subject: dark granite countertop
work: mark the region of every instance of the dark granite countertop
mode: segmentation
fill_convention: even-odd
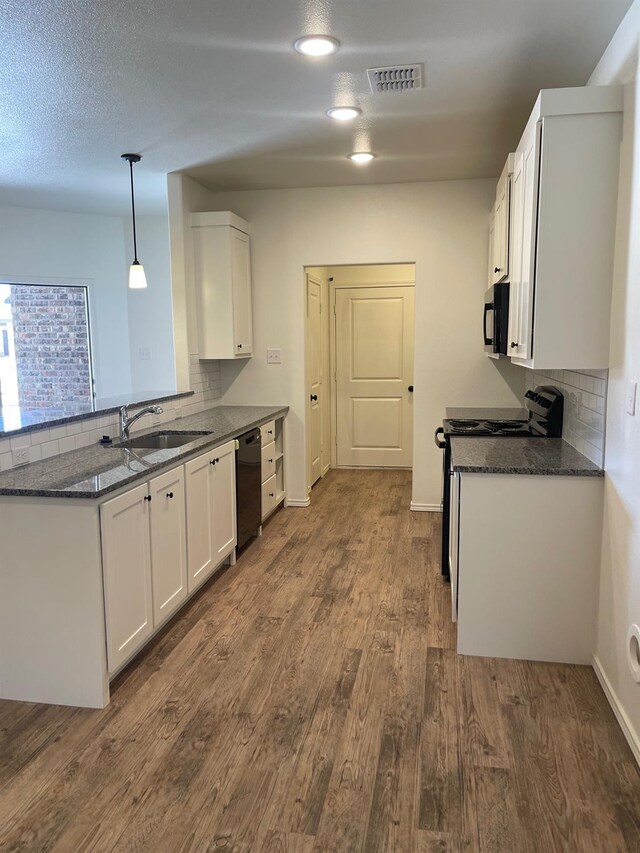
[[[24,433],[57,426],[115,412],[125,405],[135,408],[155,403],[189,397],[193,395],[193,391],[178,392],[172,391],[145,391],[108,398],[98,398],[88,401],[54,405],[28,409],[18,406],[0,406],[0,438],[11,437]]]
[[[562,439],[548,438],[473,437],[450,437],[454,471],[465,473],[478,473],[604,477],[604,471]]]
[[[445,410],[447,419],[500,420],[528,420],[528,411],[524,408],[488,407],[449,407]]]
[[[105,446],[97,444],[11,470],[0,474],[0,495],[17,496],[96,499],[145,477],[149,474],[177,463],[193,454],[221,444],[263,423],[286,414],[289,407],[243,406],[220,406],[201,413],[178,419],[154,428],[133,432],[132,437],[163,431],[191,432],[206,431],[199,439],[177,448],[160,450],[136,448],[128,449],[117,445]]]

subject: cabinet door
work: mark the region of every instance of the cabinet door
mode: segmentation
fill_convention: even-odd
[[[252,354],[252,314],[251,291],[250,252],[250,243],[248,235],[231,227],[233,310],[234,339],[235,355],[240,356]]]
[[[154,623],[156,627],[175,611],[187,596],[186,532],[185,505],[185,469],[181,466],[151,480],[149,484],[151,536],[151,561]]]
[[[513,355],[517,353],[517,344],[520,339],[520,305],[522,282],[522,249],[524,206],[524,158],[522,153],[516,153],[515,157],[514,170],[511,183],[510,224],[510,260],[509,313],[508,354]]]
[[[211,480],[213,475],[213,464],[214,454],[207,453],[185,464],[185,481],[187,524],[187,552],[188,586],[190,592],[198,586],[211,572],[215,566],[213,550],[213,531],[212,527],[213,513]]]
[[[219,564],[233,549],[237,543],[236,528],[236,518],[235,441],[231,441],[213,451],[214,461],[212,483],[213,537],[213,552],[215,565]]]
[[[460,491],[460,474],[450,471],[449,475],[451,479],[450,486],[450,519],[449,542],[449,562],[452,608],[452,621],[457,622],[458,567],[459,563],[458,555],[459,549],[459,513]]]
[[[538,123],[532,126],[528,134],[523,139],[521,150],[523,161],[522,190],[523,194],[522,215],[522,239],[521,252],[522,262],[519,286],[518,311],[519,309],[518,334],[513,339],[517,346],[513,348],[513,355],[518,358],[529,359],[533,354],[533,327],[536,255],[537,247],[537,219],[540,151],[542,126]]]
[[[509,236],[508,232],[509,222],[510,180],[509,175],[504,175],[498,184],[494,215],[494,276],[493,281],[497,282],[505,278],[509,274],[508,263]]]
[[[495,224],[495,206],[491,213],[489,229],[489,242],[487,286],[490,287],[493,285],[495,276],[494,271],[494,256]]]
[[[102,505],[100,513],[107,636],[108,666],[109,673],[115,671],[142,646],[153,630],[152,586],[151,577],[148,486],[144,484]]]

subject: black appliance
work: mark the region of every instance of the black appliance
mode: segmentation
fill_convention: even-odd
[[[435,445],[444,450],[443,459],[442,536],[441,569],[444,578],[449,580],[449,536],[451,481],[452,471],[450,438],[466,436],[500,438],[514,437],[537,438],[560,438],[562,434],[564,406],[564,399],[561,391],[552,386],[539,386],[525,393],[525,405],[528,412],[527,419],[506,420],[497,418],[457,419],[445,419],[442,426],[435,430]]]
[[[509,282],[499,282],[488,289],[485,294],[483,321],[484,348],[487,353],[501,355],[507,353],[509,310]]]
[[[258,535],[262,520],[261,453],[261,433],[259,427],[241,435],[238,440],[239,445],[236,454],[237,533],[237,549],[240,550],[249,540]]]

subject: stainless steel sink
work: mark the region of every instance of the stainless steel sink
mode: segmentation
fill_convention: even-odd
[[[189,433],[185,432],[173,432],[165,431],[131,438],[118,444],[118,446],[128,448],[166,449],[177,448],[211,434],[212,433],[206,431]]]

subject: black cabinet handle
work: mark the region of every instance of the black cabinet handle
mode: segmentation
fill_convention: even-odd
[[[273,497],[276,495],[273,493],[269,493],[269,497]]]
[[[494,267],[494,273],[497,273],[501,271],[501,268],[497,267]]]
[[[268,459],[269,464],[270,463],[273,463],[274,460],[272,459]]]
[[[146,495],[145,497],[144,495],[144,500],[150,502],[151,502],[152,498],[150,495]]]
[[[214,459],[210,461],[210,465],[214,465],[216,464],[216,460]]]
[[[511,342],[510,346],[513,350],[513,348],[517,348],[519,345],[519,343],[515,342]]]
[[[174,493],[172,492],[170,492],[166,494],[166,496],[167,498],[172,499],[174,497]]]
[[[318,397],[317,395],[313,394],[311,394],[310,397],[311,401],[317,401]]]
[[[408,388],[408,392],[413,393],[414,389],[414,387],[413,385],[409,385]]]
[[[242,348],[242,344],[238,344],[237,347],[238,348]]]

